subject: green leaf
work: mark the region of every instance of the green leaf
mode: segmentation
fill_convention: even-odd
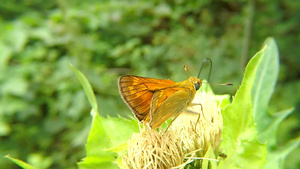
[[[276,136],[279,125],[284,119],[294,111],[294,108],[290,108],[290,109],[285,110],[275,114],[271,115],[266,112],[260,113],[263,114],[268,114],[263,118],[258,120],[257,122],[257,126],[259,126],[259,124],[268,122],[268,126],[267,124],[264,128],[257,129],[258,131],[258,140],[260,137],[261,141],[267,142],[267,147],[268,149],[272,149],[275,145],[276,147]],[[262,115],[261,117],[263,117]]]
[[[133,119],[131,119],[129,120],[121,117],[117,118],[113,118],[107,117],[109,118],[102,118],[102,125],[106,127],[104,129],[111,142],[113,146],[119,145],[125,142],[132,136],[133,132],[139,132],[139,128],[137,120]]]
[[[267,153],[265,145],[258,142],[256,134],[256,127],[254,123],[252,102],[251,99],[251,93],[254,83],[256,76],[257,70],[261,62],[265,50],[265,48],[257,53],[249,62],[246,68],[244,76],[242,83],[233,100],[232,104],[226,107],[222,113],[224,122],[224,128],[222,136],[224,141],[221,144],[221,150],[227,154],[227,158],[219,163],[219,168],[261,168],[265,161]]]
[[[105,147],[106,148],[112,147],[110,141],[105,132],[104,126],[102,124],[102,120],[98,113],[99,112],[92,112],[93,118],[91,130],[87,141],[86,148],[87,157],[83,159],[83,162],[79,162],[78,164],[81,169],[103,168],[117,168],[117,165],[113,163],[117,154],[108,151],[104,151]]]
[[[210,144],[209,147],[205,155],[203,160],[202,167],[204,169],[215,169],[219,168],[217,166],[217,161],[213,160],[216,159],[215,153],[214,152]],[[210,167],[209,165],[210,163]]]
[[[106,150],[106,151],[117,152],[121,152],[127,150],[128,146],[127,142],[122,144],[121,144],[111,148],[107,149]]]
[[[299,147],[300,143],[300,137],[299,137],[296,139],[291,141],[284,146],[275,151],[273,151],[268,154],[267,161],[263,169],[278,169],[283,168],[284,164],[284,161],[287,155],[292,151],[298,147]]]
[[[11,48],[7,47],[6,45],[1,42],[0,43],[0,52],[1,50],[0,59],[0,72],[4,72],[9,64],[9,60],[12,54],[13,53]]]
[[[252,90],[252,94],[253,110],[255,122],[257,123],[258,139],[262,144],[268,142],[268,146],[272,146],[276,144],[275,139],[275,133],[268,133],[271,131],[276,133],[276,129],[270,130],[268,130],[271,124],[277,118],[272,115],[267,113],[269,102],[275,88],[276,83],[279,71],[279,56],[278,51],[275,40],[272,38],[268,38],[265,42],[266,50],[264,50],[261,62],[262,63],[258,66],[255,81]],[[283,120],[282,116],[278,118]],[[273,127],[277,128],[278,127],[273,125]],[[277,125],[281,122],[277,123]],[[270,136],[273,135],[273,137]]]
[[[28,164],[21,160],[17,159],[14,158],[9,155],[6,155],[5,158],[7,158],[14,162],[16,164],[25,169],[36,169],[34,167]]]
[[[117,168],[116,161],[117,154],[111,151],[109,151],[111,147],[118,145],[127,141],[131,137],[133,132],[137,132],[139,128],[138,129],[138,124],[135,119],[128,120],[120,117],[118,118],[103,118],[99,116],[98,112],[92,112],[93,118],[92,127],[88,139],[86,147],[87,156],[83,162],[78,163],[79,167],[84,169],[91,168]]]
[[[220,107],[222,109],[229,105],[230,104],[230,100],[231,96],[229,95],[215,95],[215,99]]]
[[[90,84],[84,74],[82,73],[78,70],[71,64],[70,65],[72,69],[75,73],[81,84],[86,94],[91,105],[95,112],[98,112],[98,107],[95,95],[94,94],[93,90]]]
[[[294,109],[292,108],[283,111],[279,113],[273,114],[268,113],[269,102],[275,88],[276,83],[279,71],[279,55],[277,46],[275,40],[272,38],[268,38],[265,42],[266,50],[264,51],[261,63],[258,68],[256,77],[252,91],[253,111],[254,115],[254,119],[257,125],[257,129],[258,139],[261,143],[267,143],[267,149],[269,153],[267,157],[267,161],[264,168],[281,168],[285,158],[291,150],[290,148],[286,146],[278,149],[274,149],[277,145],[277,141],[276,136],[279,125],[287,116],[291,114]],[[283,151],[287,149],[289,151]]]
[[[139,127],[137,121],[133,119],[128,120],[120,117],[118,118],[104,118],[99,115],[98,111],[98,107],[94,93],[90,84],[85,76],[79,71],[71,65],[71,67],[76,74],[81,83],[93,109],[92,108],[91,114],[93,118],[92,122],[92,126],[89,135],[86,146],[87,157],[83,159],[83,161],[78,163],[79,167],[83,169],[96,168],[118,168],[115,162],[117,157],[117,153],[110,151],[104,151],[106,150],[110,150],[110,148],[125,142],[131,137],[133,132],[139,132]]]

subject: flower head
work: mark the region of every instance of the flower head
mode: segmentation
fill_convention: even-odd
[[[223,124],[222,116],[220,110],[215,100],[214,95],[210,92],[201,91],[196,93],[196,95],[192,105],[178,116],[167,130],[159,132],[157,130],[153,130],[146,128],[142,129],[141,133],[135,133],[132,138],[128,142],[128,151],[127,155],[123,157],[123,163],[130,168],[170,168],[184,165],[191,161],[190,157],[203,157],[210,146],[215,150],[217,149],[221,141],[221,136]]]
[[[222,116],[219,108],[215,100],[214,95],[210,92],[201,91],[197,93],[193,101],[193,105],[191,106],[179,116],[173,123],[170,127],[171,130],[177,131],[179,137],[180,137],[183,144],[184,152],[187,153],[199,150],[198,156],[204,156],[210,144],[214,150],[218,147],[221,141],[221,137],[223,122]]]

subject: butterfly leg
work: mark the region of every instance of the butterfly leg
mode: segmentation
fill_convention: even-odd
[[[201,112],[203,112],[203,107],[201,103],[192,103],[190,106],[190,107],[195,106],[201,106]],[[189,109],[187,109],[187,112],[195,114],[199,114],[199,113]]]
[[[194,110],[186,109],[186,112],[194,114],[198,114],[199,115],[197,120],[196,123],[197,124],[199,122],[200,118],[200,113],[198,112],[192,111]],[[203,113],[203,107],[201,103],[192,103],[191,106],[201,106],[201,113]]]
[[[191,113],[199,115],[198,116],[197,120],[194,126],[194,130],[197,136],[200,137],[197,132],[196,129],[197,123],[199,122],[200,118],[200,113],[198,112],[192,111],[194,110],[186,109],[186,112]],[[201,106],[201,113],[203,113],[203,107],[201,103],[192,103],[191,106]]]
[[[196,131],[196,126],[200,119],[200,114],[199,113],[192,110],[186,109],[186,112],[191,113],[199,115],[198,116],[197,120],[194,126],[194,130],[197,136],[200,137]],[[167,127],[163,134],[164,135],[171,125],[181,113],[179,115],[172,119],[172,120],[168,126]],[[203,108],[201,104],[200,103],[196,105],[201,105],[201,111],[203,111]]]
[[[190,113],[197,114],[198,117],[196,123],[193,125],[192,121],[190,121],[192,126],[194,126],[193,129],[197,136],[200,138],[200,136],[197,132],[197,123],[199,122],[200,118],[200,113],[190,110],[187,109],[186,112]]]

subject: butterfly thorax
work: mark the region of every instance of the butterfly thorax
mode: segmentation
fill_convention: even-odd
[[[176,83],[172,86],[174,87],[177,86],[175,87],[183,88],[187,88],[191,90],[191,91],[195,91],[195,92],[200,88],[202,84],[202,80],[198,78],[194,77],[190,77],[190,78],[185,80],[181,82]]]

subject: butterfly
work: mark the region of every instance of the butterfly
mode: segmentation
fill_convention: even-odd
[[[118,81],[119,92],[122,98],[127,105],[132,111],[137,119],[141,122],[146,123],[150,128],[155,129],[159,127],[167,120],[171,118],[176,119],[184,109],[191,105],[197,90],[202,86],[202,80],[196,77],[191,77],[181,82],[177,83],[171,80],[158,79],[129,75],[125,75],[120,77]]]
[[[193,77],[189,76],[189,78],[181,82],[175,82],[171,80],[159,79],[143,77],[131,75],[124,75],[119,78],[118,83],[119,92],[122,98],[127,105],[132,111],[136,118],[141,122],[143,122],[151,128],[156,129],[162,125],[165,121],[171,118],[174,120],[179,116],[182,111],[187,109],[187,107],[191,106],[197,90],[202,86],[203,81],[199,78],[203,65],[206,61],[210,61],[209,78],[211,71],[212,66],[212,62],[209,58],[205,58],[203,62],[197,77]],[[219,85],[233,85],[230,83],[225,83]],[[185,70],[188,75],[187,70],[185,65]]]

